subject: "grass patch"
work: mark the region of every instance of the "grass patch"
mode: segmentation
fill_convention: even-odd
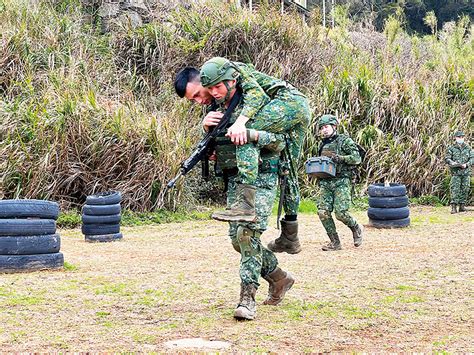
[[[78,269],[79,268],[75,265],[66,261],[64,263],[64,270],[69,271],[74,271]]]
[[[13,290],[9,290],[3,286],[0,290],[0,305],[9,306],[29,306],[41,304],[45,300],[42,292],[36,295],[32,294],[32,290],[28,290],[29,294],[25,295],[23,294],[19,294]]]
[[[154,212],[135,212],[128,210],[123,210],[122,215],[121,226],[129,227],[133,226],[154,225],[177,222],[182,222],[196,220],[206,220],[210,219],[211,211],[189,211],[182,209],[175,211],[171,211],[162,209]],[[57,223],[58,228],[76,228],[82,225],[82,221],[81,214],[76,210],[61,212],[58,218]]]
[[[123,283],[115,283],[109,282],[111,283],[104,283],[94,290],[96,295],[104,294],[117,294],[123,296],[130,296],[132,295],[132,291],[128,290],[127,285]]]

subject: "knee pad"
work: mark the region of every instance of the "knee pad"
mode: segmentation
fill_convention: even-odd
[[[256,250],[253,250],[251,242],[251,238],[256,236],[257,237],[261,234],[248,228],[241,226],[239,226],[237,230],[237,239],[240,250],[242,257],[243,258],[247,258],[252,256],[255,255]]]
[[[318,215],[321,220],[326,220],[331,218],[331,215],[330,211],[326,210],[319,210],[318,208]]]
[[[340,221],[344,221],[348,219],[349,218],[348,213],[348,211],[338,211],[336,212],[335,213],[335,217]]]
[[[232,245],[235,251],[238,251],[236,252],[241,253],[241,250],[240,246],[236,240],[234,240],[236,241],[232,240]]]

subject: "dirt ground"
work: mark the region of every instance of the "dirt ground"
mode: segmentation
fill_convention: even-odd
[[[166,351],[165,342],[185,338],[200,338],[230,342],[231,346],[224,351],[285,352],[423,352],[444,351],[465,353],[474,351],[473,253],[474,211],[450,216],[448,208],[424,208],[412,209],[412,224],[409,228],[396,230],[379,230],[365,227],[364,245],[357,249],[352,246],[350,230],[338,223],[344,249],[339,252],[322,252],[320,246],[327,241],[317,215],[300,215],[300,233],[304,250],[298,255],[278,255],[281,267],[292,272],[297,280],[282,304],[276,307],[261,305],[268,289],[264,279],[257,294],[258,312],[255,322],[237,322],[232,316],[239,294],[238,257],[228,241],[226,224],[214,221],[204,221],[131,228],[123,228],[124,239],[118,243],[86,244],[79,230],[63,230],[61,251],[65,254],[66,270],[0,275],[0,351],[65,351]],[[277,235],[274,216],[270,228],[262,237],[265,244]],[[368,221],[365,212],[355,212],[355,216],[365,225]]]

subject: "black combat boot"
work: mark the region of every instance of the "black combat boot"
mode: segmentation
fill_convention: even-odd
[[[256,314],[256,306],[255,299],[256,289],[253,284],[245,284],[241,283],[240,301],[234,313],[234,318],[241,320],[251,320],[255,318]]]
[[[355,226],[351,227],[350,228],[353,234],[354,245],[355,247],[359,247],[362,243],[362,233],[363,231],[362,226],[357,223]]]
[[[465,204],[462,204],[462,202],[459,206],[459,212],[464,212],[466,211]]]
[[[287,221],[283,219],[280,221],[281,229],[281,233],[279,237],[273,241],[268,244],[268,249],[276,253],[282,252],[286,252],[290,254],[296,254],[301,251],[301,247],[298,236],[298,221]]]
[[[256,187],[252,185],[244,184],[236,184],[236,200],[232,205],[230,209],[223,210],[221,211],[217,211],[212,214],[212,218],[220,221],[237,222],[254,222],[256,219],[255,209],[255,205]]]
[[[292,287],[295,281],[292,275],[288,272],[283,271],[281,268],[277,267],[274,271],[263,277],[269,282],[268,295],[266,299],[262,304],[269,305],[278,305],[282,301],[284,297],[286,292]]]
[[[456,204],[452,203],[454,204],[451,204],[451,214],[453,214],[457,213],[457,211]]]
[[[322,247],[322,250],[325,251],[332,251],[341,250],[341,244],[337,233],[333,235],[328,235],[330,239],[330,242]]]

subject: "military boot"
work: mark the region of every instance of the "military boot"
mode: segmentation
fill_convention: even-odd
[[[362,234],[363,230],[361,225],[357,224],[355,226],[351,227],[350,228],[353,234],[354,245],[355,247],[359,247],[362,243]]]
[[[456,204],[451,204],[451,214],[453,214],[457,213],[457,211]]]
[[[251,185],[245,184],[236,184],[236,199],[229,209],[214,212],[212,215],[212,218],[220,221],[237,222],[253,222],[256,220],[255,205],[256,187]]]
[[[298,236],[298,221],[287,221],[283,219],[280,221],[281,229],[281,233],[279,237],[273,241],[268,244],[268,249],[276,253],[282,252],[286,252],[290,254],[296,254],[301,251],[301,247]]]
[[[251,320],[255,318],[256,314],[256,306],[255,299],[256,289],[254,285],[250,284],[245,284],[241,283],[240,301],[234,313],[234,318],[241,320]]]
[[[262,304],[269,305],[278,305],[282,301],[284,297],[286,292],[292,287],[295,281],[292,275],[288,272],[283,271],[281,268],[277,267],[274,271],[263,277],[269,282],[268,295],[266,299]]]
[[[341,244],[339,238],[337,234],[333,234],[335,235],[328,235],[330,239],[330,242],[322,247],[322,250],[325,251],[332,251],[341,250]]]
[[[459,207],[459,212],[465,212],[466,211],[465,204],[460,204]]]

